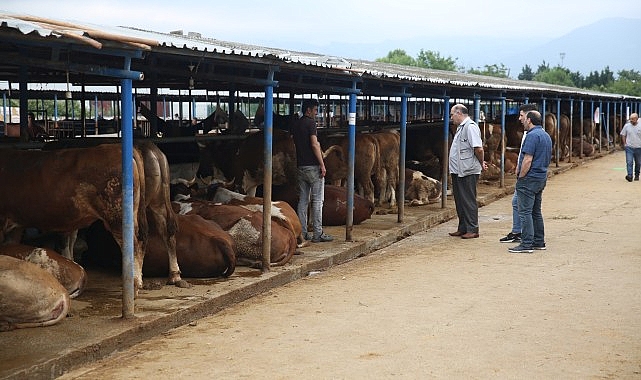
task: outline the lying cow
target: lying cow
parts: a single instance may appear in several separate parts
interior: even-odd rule
[[[10,256],[0,255],[0,331],[6,331],[18,328],[41,327],[56,324],[66,317],[70,306],[70,300],[67,290],[48,272],[37,265]]]
[[[426,205],[431,203],[435,203],[441,200],[442,188],[441,182],[427,176],[419,171],[409,169],[405,169],[405,200],[408,201],[410,206]]]
[[[176,217],[178,224],[178,231],[176,235],[176,248],[177,258],[183,275],[187,277],[207,278],[224,276],[228,277],[234,272],[236,264],[235,244],[231,236],[217,224],[198,215],[178,215]],[[149,238],[148,250],[145,256],[143,271],[144,275],[153,277],[164,276],[168,270],[167,252],[161,239],[152,234]]]
[[[583,157],[588,157],[592,156],[595,152],[594,146],[581,138],[577,137],[572,137],[572,153],[574,156],[578,156],[582,153]]]
[[[87,276],[83,267],[73,261],[66,258],[51,249],[35,247],[21,244],[8,244],[0,246],[0,255],[4,255],[9,256],[27,261],[37,265],[51,274],[63,285],[71,298],[75,298],[83,292],[86,286],[87,280]]]
[[[262,235],[263,213],[244,206],[217,204],[203,200],[177,197],[180,199],[171,203],[176,213],[185,215],[196,214],[204,218],[215,222],[230,234],[235,243],[237,262],[249,262],[253,265],[262,262]],[[289,229],[272,220],[271,225],[271,231],[270,262],[275,265],[285,265],[295,253],[297,245],[294,235]]]
[[[347,210],[347,191],[345,187],[330,185],[325,185],[324,190],[324,199],[322,211],[323,226],[338,226],[346,224]],[[354,194],[353,217],[353,224],[357,225],[370,218],[374,210],[374,203],[357,194]],[[295,189],[291,187],[279,186],[273,188],[272,198],[285,201],[295,209],[298,203],[298,195]]]

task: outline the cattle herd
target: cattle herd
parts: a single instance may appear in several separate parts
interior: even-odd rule
[[[110,255],[118,263],[123,242],[121,146],[115,142],[79,148],[55,145],[39,150],[0,149],[0,224],[0,331],[26,327],[51,325],[65,319],[71,298],[78,296],[87,284],[86,272],[75,262],[81,260],[80,241],[85,241],[85,255]],[[263,177],[263,132],[259,131],[237,140],[208,140],[198,145],[199,163],[186,178],[170,177],[171,155],[150,142],[136,142],[133,156],[134,264],[134,286],[136,293],[143,285],[143,276],[167,276],[168,283],[183,287],[192,286],[180,277],[230,277],[238,265],[260,267],[262,256],[263,201],[260,197]],[[394,209],[400,200],[412,207],[441,201],[443,158],[447,151],[442,124],[408,127],[404,194],[398,197],[400,133],[394,129],[357,133],[354,174],[355,195],[352,223],[359,224],[370,218],[376,207]],[[285,265],[306,244],[307,226],[301,226],[295,211],[297,205],[295,147],[288,132],[275,128],[273,138],[270,264]],[[348,140],[346,135],[320,129],[319,134],[327,170],[323,216],[324,225],[345,225],[347,193],[346,189]],[[484,179],[496,179],[500,174],[502,145],[506,147],[504,166],[506,174],[514,172],[522,128],[508,117],[505,136],[495,124],[482,124],[486,158],[491,165]],[[588,156],[593,154],[600,135],[589,118],[571,129],[577,132],[570,135],[570,119],[563,114],[557,122],[555,114],[547,113],[544,126],[558,146],[562,158],[567,156],[571,144],[573,153]],[[36,236],[55,236],[53,241],[28,238],[35,231]],[[216,123],[229,121],[216,108]]]

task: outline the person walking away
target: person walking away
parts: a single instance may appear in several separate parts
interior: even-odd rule
[[[518,212],[517,193],[515,188],[512,200],[512,229],[507,235],[499,240],[502,243],[520,243],[521,233],[521,224]],[[524,130],[520,147],[521,148],[527,134],[525,130],[525,117],[527,112],[536,110],[537,108],[536,104],[528,103],[529,104],[524,104],[519,107],[519,122],[524,126]],[[517,168],[519,162],[517,158]],[[520,157],[520,148],[519,150],[519,159]]]
[[[526,115],[526,122],[525,127],[527,134],[522,146],[516,173],[517,177],[516,187],[519,217],[522,227],[521,242],[518,246],[507,249],[511,253],[531,253],[535,250],[545,250],[544,222],[541,209],[543,191],[546,185],[548,168],[551,160],[552,146],[551,138],[542,126],[541,114],[537,111],[529,111]]]
[[[468,115],[468,109],[462,104],[457,104],[452,107],[450,116],[452,123],[458,126],[450,149],[449,160],[449,170],[452,181],[452,188],[458,219],[458,227],[456,231],[448,234],[451,236],[460,237],[464,239],[479,238],[477,191],[477,184],[481,171],[487,169],[487,164],[484,160],[483,144],[481,138],[480,128]]]
[[[633,179],[633,168],[634,170],[634,180],[639,181],[641,158],[641,127],[638,122],[638,113],[632,113],[629,118],[629,120],[624,126],[620,133],[626,156],[626,164],[627,174],[625,178],[630,183]]]
[[[297,207],[297,213],[304,230],[304,237],[309,240],[308,227],[308,209],[311,200],[311,218],[313,231],[312,242],[329,242],[334,238],[322,231],[322,209],[324,198],[324,179],[326,171],[319,142],[317,136],[317,131],[315,119],[318,111],[318,101],[314,99],[304,99],[302,106],[303,116],[296,122],[291,131],[296,149],[296,153],[298,172],[299,199]]]

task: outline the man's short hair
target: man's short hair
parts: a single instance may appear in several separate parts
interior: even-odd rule
[[[319,106],[319,103],[317,99],[304,99],[302,103],[302,113],[305,114],[308,109],[312,109]]]
[[[526,103],[528,104],[523,104],[519,107],[519,111],[526,113],[530,111],[536,111],[538,107],[537,106],[535,103]]]
[[[535,111],[530,111],[526,114],[526,118],[530,120],[533,125],[541,125],[542,119],[541,115],[538,111],[534,110]]]

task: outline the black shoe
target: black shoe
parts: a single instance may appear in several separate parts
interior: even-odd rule
[[[625,178],[628,182],[632,182],[633,179],[632,176],[628,175],[627,174]]]
[[[521,234],[519,233],[514,233],[510,232],[504,237],[499,240],[502,243],[520,243],[521,240],[520,239]]]
[[[639,181],[639,175],[636,175],[634,178],[635,181]]]
[[[523,253],[528,254],[533,253],[533,248],[531,248],[525,247],[519,244],[518,246],[510,248],[507,250],[511,253]]]
[[[544,242],[542,245],[534,245],[532,246],[533,250],[546,250],[546,246]]]

